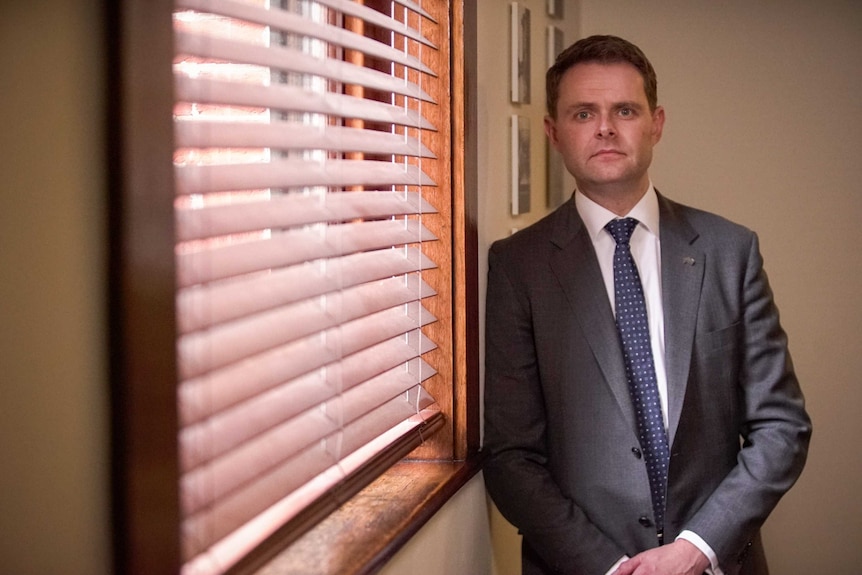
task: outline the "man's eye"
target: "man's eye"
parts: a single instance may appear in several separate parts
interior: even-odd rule
[[[621,116],[626,117],[632,116],[634,113],[632,109],[628,108],[622,108],[619,112]]]
[[[589,118],[590,116],[589,112],[585,111],[581,111],[576,114],[576,117],[580,120],[585,120]]]

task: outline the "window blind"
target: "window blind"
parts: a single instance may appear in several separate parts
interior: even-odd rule
[[[183,573],[226,573],[252,549],[312,509],[334,489],[358,489],[385,465],[400,459],[443,422],[439,407],[422,385],[437,372],[422,357],[436,346],[421,329],[437,320],[422,304],[435,295],[422,273],[435,267],[422,245],[437,240],[422,221],[436,211],[422,192],[437,184],[423,169],[423,161],[436,156],[423,142],[423,134],[436,129],[421,111],[436,105],[421,84],[435,73],[421,62],[421,52],[436,49],[423,35],[420,24],[431,17],[412,0],[381,3],[383,11],[350,0],[175,0],[175,185],[181,494]]]

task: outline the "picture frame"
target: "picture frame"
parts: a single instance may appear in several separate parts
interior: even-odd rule
[[[510,6],[510,70],[511,83],[510,90],[512,103],[526,104],[530,103],[530,86],[531,82],[530,59],[530,9],[526,8],[523,2],[512,2]]]
[[[549,68],[555,63],[557,55],[561,53],[565,47],[563,30],[554,24],[548,25],[546,35],[546,58],[547,68]]]
[[[564,0],[547,0],[547,15],[552,18],[559,19],[563,19],[564,4]]]
[[[529,212],[531,208],[531,181],[530,162],[531,156],[530,143],[530,121],[529,117],[512,114],[511,119],[511,212],[513,216],[524,214]]]

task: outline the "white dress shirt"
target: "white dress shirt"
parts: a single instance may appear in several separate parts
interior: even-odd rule
[[[652,352],[665,429],[668,429],[668,397],[665,361],[664,328],[661,277],[661,249],[658,198],[651,182],[647,192],[625,217],[631,217],[640,221],[630,239],[631,254],[636,264],[642,285],[647,311]],[[590,235],[597,257],[611,306],[615,313],[613,258],[616,247],[614,239],[605,228],[605,224],[619,217],[576,190],[575,197],[576,208]],[[707,572],[713,575],[723,575],[714,552],[704,540],[693,532],[685,530],[677,538],[687,540],[707,556],[712,567]],[[606,573],[611,574],[627,557],[623,557]]]

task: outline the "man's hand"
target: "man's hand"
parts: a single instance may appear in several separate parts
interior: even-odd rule
[[[692,544],[683,538],[667,545],[643,552],[622,563],[613,575],[702,575],[710,565],[707,557]]]

